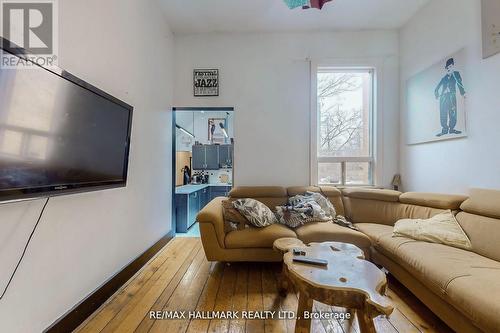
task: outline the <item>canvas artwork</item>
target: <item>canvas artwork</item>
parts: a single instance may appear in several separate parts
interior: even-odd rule
[[[209,142],[217,144],[223,144],[227,143],[228,136],[227,127],[227,120],[224,118],[208,118],[208,138]]]
[[[500,52],[500,0],[482,0],[482,22],[483,54],[483,58],[485,59],[494,55]]]
[[[436,64],[412,77],[407,83],[407,144],[413,144],[467,137],[466,114],[467,76],[464,70],[465,50],[462,50],[445,58]]]

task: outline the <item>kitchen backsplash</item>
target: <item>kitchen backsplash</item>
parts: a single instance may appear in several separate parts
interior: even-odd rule
[[[206,171],[209,175],[209,183],[211,184],[226,183],[232,183],[232,169],[221,169],[217,170]]]

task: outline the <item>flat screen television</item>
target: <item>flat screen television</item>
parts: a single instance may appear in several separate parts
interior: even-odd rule
[[[0,201],[5,201],[122,187],[126,187],[133,107],[91,85],[63,70],[42,67],[33,63],[30,69],[0,68]],[[11,49],[4,48],[6,40],[0,37],[1,52],[28,61],[29,57],[22,52],[11,53]]]

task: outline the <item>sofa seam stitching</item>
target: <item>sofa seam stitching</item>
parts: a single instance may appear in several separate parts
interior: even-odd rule
[[[443,294],[447,294],[448,288],[449,286],[454,280],[465,277],[469,277],[473,275],[470,274],[463,274],[465,275],[460,275],[449,279],[445,285],[443,290]]]

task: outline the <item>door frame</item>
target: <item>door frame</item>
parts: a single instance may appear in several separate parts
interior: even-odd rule
[[[172,145],[171,149],[172,161],[172,178],[171,195],[172,215],[171,213],[172,228],[175,238],[176,228],[176,202],[175,198],[176,178],[176,129],[176,112],[199,112],[204,111],[211,112],[215,112],[219,111],[224,112],[234,112],[234,107],[172,107]],[[233,186],[234,184],[234,154],[233,156]],[[234,127],[234,121],[233,124]]]

